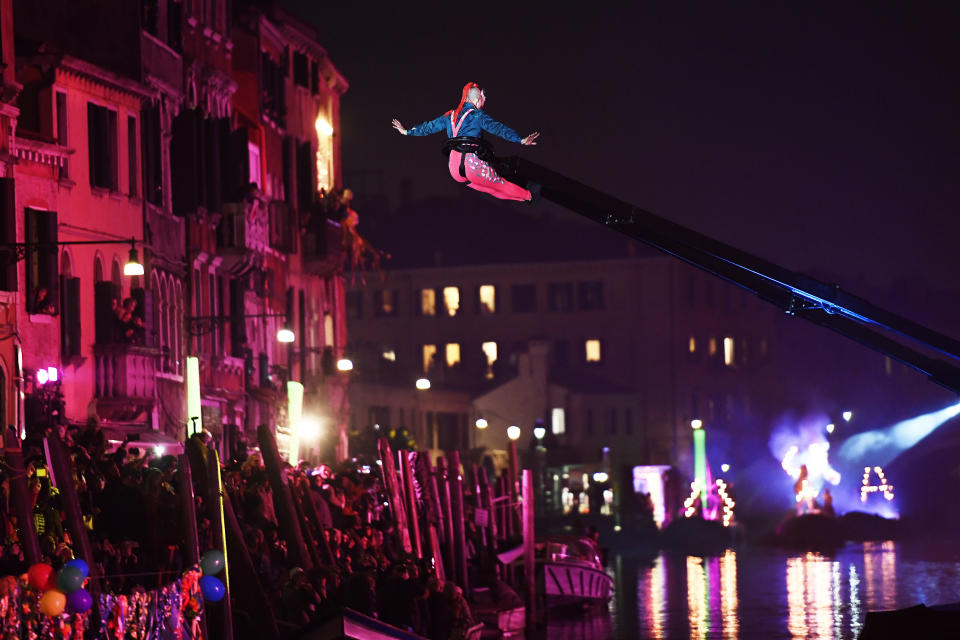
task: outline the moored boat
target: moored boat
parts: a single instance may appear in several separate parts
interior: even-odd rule
[[[612,596],[613,580],[604,570],[597,547],[590,538],[578,536],[549,537],[537,545],[538,551],[542,549],[542,556],[538,553],[537,561],[546,606],[550,608],[554,607],[600,605],[605,605]]]

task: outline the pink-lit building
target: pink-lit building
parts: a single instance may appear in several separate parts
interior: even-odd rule
[[[0,300],[20,338],[0,347],[4,375],[19,380],[18,354],[22,353],[28,428],[39,431],[56,423],[97,421],[111,435],[176,449],[187,431],[186,362],[191,355],[199,359],[200,423],[219,441],[222,455],[253,442],[256,427],[264,423],[289,435],[287,383],[304,382],[306,408],[328,421],[329,451],[345,455],[345,379],[332,368],[346,341],[340,228],[316,207],[322,192],[340,185],[339,98],[348,86],[317,42],[314,30],[291,17],[255,3],[114,0],[94,18],[83,7],[46,0],[14,0],[19,49],[13,66],[13,13],[3,1],[4,98],[0,126],[17,132],[3,160],[5,240],[26,247],[18,267],[4,271],[8,296]],[[122,275],[133,248],[145,270],[139,277]],[[3,398],[8,421],[16,422],[17,391]],[[278,341],[281,327],[296,331],[292,345]]]

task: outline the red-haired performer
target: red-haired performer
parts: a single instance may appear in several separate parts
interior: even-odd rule
[[[528,146],[537,144],[538,131],[522,138],[512,129],[493,119],[482,110],[486,97],[484,91],[474,82],[464,86],[460,103],[456,108],[436,118],[407,129],[395,118],[392,123],[394,128],[403,135],[424,136],[445,131],[448,138],[463,137],[480,139],[485,131],[509,141]],[[448,168],[454,180],[467,183],[470,188],[490,194],[501,199],[528,201],[532,199],[531,192],[500,177],[492,166],[474,153],[452,149],[449,156]]]

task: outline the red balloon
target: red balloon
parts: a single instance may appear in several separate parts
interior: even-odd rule
[[[56,575],[51,565],[44,563],[38,563],[31,566],[28,570],[27,576],[30,586],[36,590],[46,590],[55,585],[55,581]]]

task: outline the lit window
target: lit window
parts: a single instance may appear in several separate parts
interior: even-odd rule
[[[496,289],[494,285],[481,285],[479,289],[480,312],[484,314],[493,314],[496,310]]]
[[[458,287],[451,286],[443,288],[443,293],[444,307],[448,316],[456,316],[460,305],[460,292]]]
[[[735,352],[734,351],[734,339],[731,337],[725,337],[723,342],[724,346],[724,364],[727,366],[732,366],[734,363]]]
[[[564,408],[553,408],[551,411],[551,430],[553,434],[561,434],[565,433],[565,412]]]
[[[432,344],[423,345],[422,351],[423,359],[423,372],[428,373],[434,364],[434,362],[437,352],[437,346]]]
[[[315,128],[317,135],[316,167],[317,191],[326,191],[330,189],[331,185],[331,166],[333,157],[332,146],[333,127],[323,115],[318,115],[315,124]]]
[[[486,358],[487,368],[484,376],[488,379],[492,379],[494,376],[494,363],[496,362],[498,353],[497,348],[497,342],[482,342],[482,350]]]
[[[690,354],[695,354],[697,348],[696,339],[694,336],[690,336],[688,343],[688,349]]]
[[[456,343],[447,343],[445,349],[445,358],[447,367],[453,367],[459,364],[461,360],[461,353],[460,344]]]
[[[249,183],[256,184],[259,189],[263,188],[261,177],[260,147],[252,142],[248,142],[248,154],[249,176]]]
[[[432,289],[421,289],[421,315],[426,316],[436,316],[436,292]]]
[[[396,353],[394,349],[383,349],[381,356],[384,360],[391,362],[395,362],[397,358]]]
[[[601,341],[598,339],[588,339],[585,343],[585,352],[586,362],[602,362],[602,356]]]
[[[396,293],[394,290],[384,289],[376,293],[377,309],[377,316],[382,317],[395,316],[397,313],[397,306]]]
[[[334,346],[335,341],[334,334],[334,324],[333,315],[327,312],[324,316],[324,345],[330,347]]]
[[[714,337],[710,337],[708,344],[708,354],[711,358],[717,354],[717,339]]]

